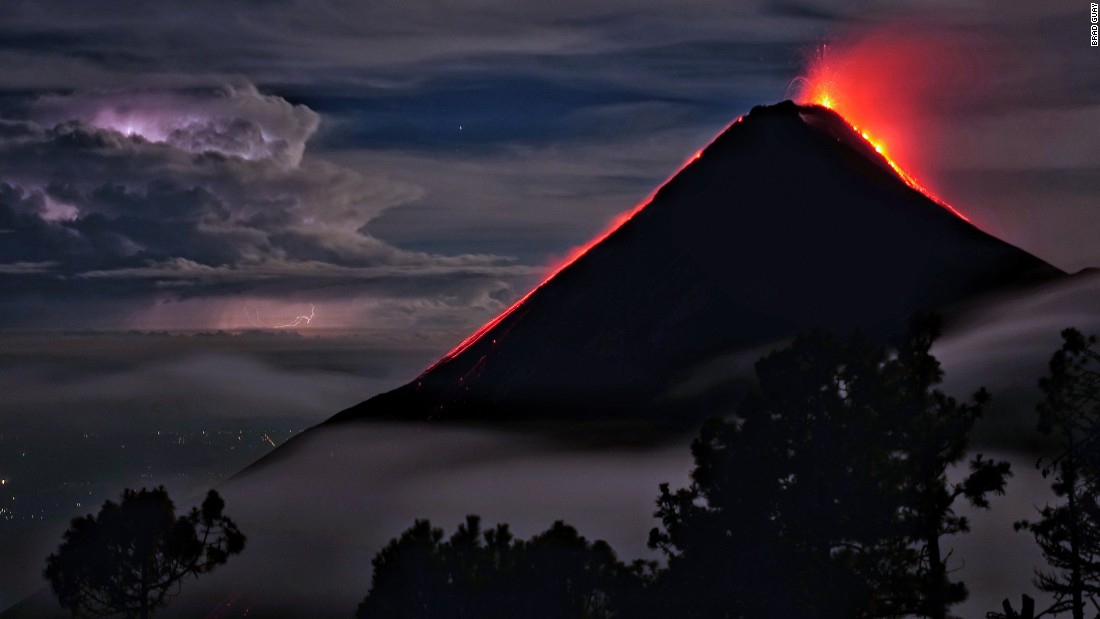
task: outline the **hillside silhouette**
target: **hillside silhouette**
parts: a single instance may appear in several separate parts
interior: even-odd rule
[[[757,108],[735,122],[658,191],[647,205],[590,249],[410,383],[341,412],[327,423],[365,420],[529,421],[534,420],[636,420],[689,428],[709,414],[731,405],[742,395],[735,389],[694,399],[690,411],[667,405],[662,396],[693,369],[720,355],[769,343],[809,328],[824,328],[843,333],[858,330],[874,337],[898,331],[912,312],[943,308],[991,290],[1053,278],[1063,272],[1037,258],[986,233],[907,184],[844,119],[829,109],[786,102]]]

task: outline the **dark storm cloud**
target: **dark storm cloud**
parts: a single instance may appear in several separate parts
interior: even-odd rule
[[[250,161],[209,152],[195,154],[168,144],[72,122],[0,143],[0,154],[6,182],[0,188],[6,233],[5,261],[63,259],[71,272],[92,268],[141,265],[177,257],[212,266],[261,261],[267,257],[321,254],[353,264],[390,256],[382,244],[353,232],[366,222],[372,209],[381,209],[403,199],[399,188],[374,185],[351,172],[322,164],[289,169],[269,160]],[[352,233],[344,238],[332,238],[350,226]]]
[[[436,255],[398,248],[366,233],[366,225],[382,211],[415,199],[423,192],[416,185],[368,175],[316,158],[302,158],[306,143],[318,125],[318,116],[306,107],[260,93],[247,84],[196,90],[157,90],[44,96],[31,107],[35,120],[0,123],[0,233],[4,237],[0,258],[10,294],[2,313],[16,324],[27,295],[55,294],[78,297],[90,302],[103,293],[155,299],[294,292],[329,289],[310,296],[332,299],[336,287],[358,285],[353,294],[407,297],[402,280],[415,280],[416,295],[464,298],[503,288],[514,294],[507,283],[532,275],[532,269],[492,255]],[[455,286],[466,286],[467,293],[455,293]],[[180,327],[211,326],[185,323]]]

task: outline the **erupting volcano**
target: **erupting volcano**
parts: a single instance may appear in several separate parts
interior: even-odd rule
[[[835,111],[848,123],[852,130],[866,140],[906,184],[966,221],[972,223],[970,219],[954,207],[922,185],[899,164],[890,154],[885,143],[869,134],[867,130],[861,129],[851,121],[859,115],[860,104],[853,97],[845,96],[840,75],[836,74],[830,64],[827,46],[823,46],[811,65],[808,77],[797,78],[802,84],[799,100],[804,104],[821,106]]]
[[[981,231],[950,205],[928,193],[887,155],[886,148],[838,114],[839,99],[811,87],[809,104],[782,103],[759,107],[733,123],[647,199],[498,316],[473,333],[410,384],[341,412],[328,423],[365,419],[442,420],[642,420],[664,426],[691,427],[699,418],[725,409],[741,393],[726,379],[700,386],[696,378],[714,370],[716,361],[814,327],[882,336],[894,332],[914,310],[942,309],[993,289],[1061,275],[1060,270]],[[695,385],[689,414],[669,394],[682,393],[687,382]]]

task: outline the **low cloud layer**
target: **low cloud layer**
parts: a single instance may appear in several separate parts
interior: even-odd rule
[[[437,349],[451,342],[430,337],[396,339],[379,334],[316,338],[256,331],[246,335],[169,336],[165,334],[0,335],[0,478],[5,480],[0,509],[0,607],[5,609],[42,586],[42,561],[56,546],[68,520],[118,496],[122,488],[165,485],[180,502],[201,494],[309,426],[376,393],[389,390],[411,379],[435,358]]]

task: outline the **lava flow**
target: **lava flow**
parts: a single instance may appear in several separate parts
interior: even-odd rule
[[[890,157],[884,144],[874,138],[867,132],[857,127],[845,118],[845,122],[883,157],[885,161],[905,184],[920,192],[937,204],[967,222],[972,224],[971,220],[943,199],[919,183],[898,164],[895,160]],[[810,103],[831,109],[839,114],[844,118],[843,114],[835,107],[835,100],[826,90],[818,94]]]
[[[912,175],[905,171],[889,153],[883,140],[872,136],[869,132],[856,126],[852,119],[860,117],[859,111],[882,104],[873,97],[868,97],[857,88],[853,96],[845,96],[841,83],[849,85],[861,76],[842,74],[834,70],[830,62],[828,46],[822,46],[811,63],[808,77],[799,77],[794,81],[802,83],[799,99],[802,104],[817,105],[827,108],[835,112],[881,156],[903,182],[960,218],[972,224],[971,220],[943,199],[918,182]],[[848,72],[859,73],[858,69],[849,67]],[[861,97],[866,97],[868,101],[862,101]]]

